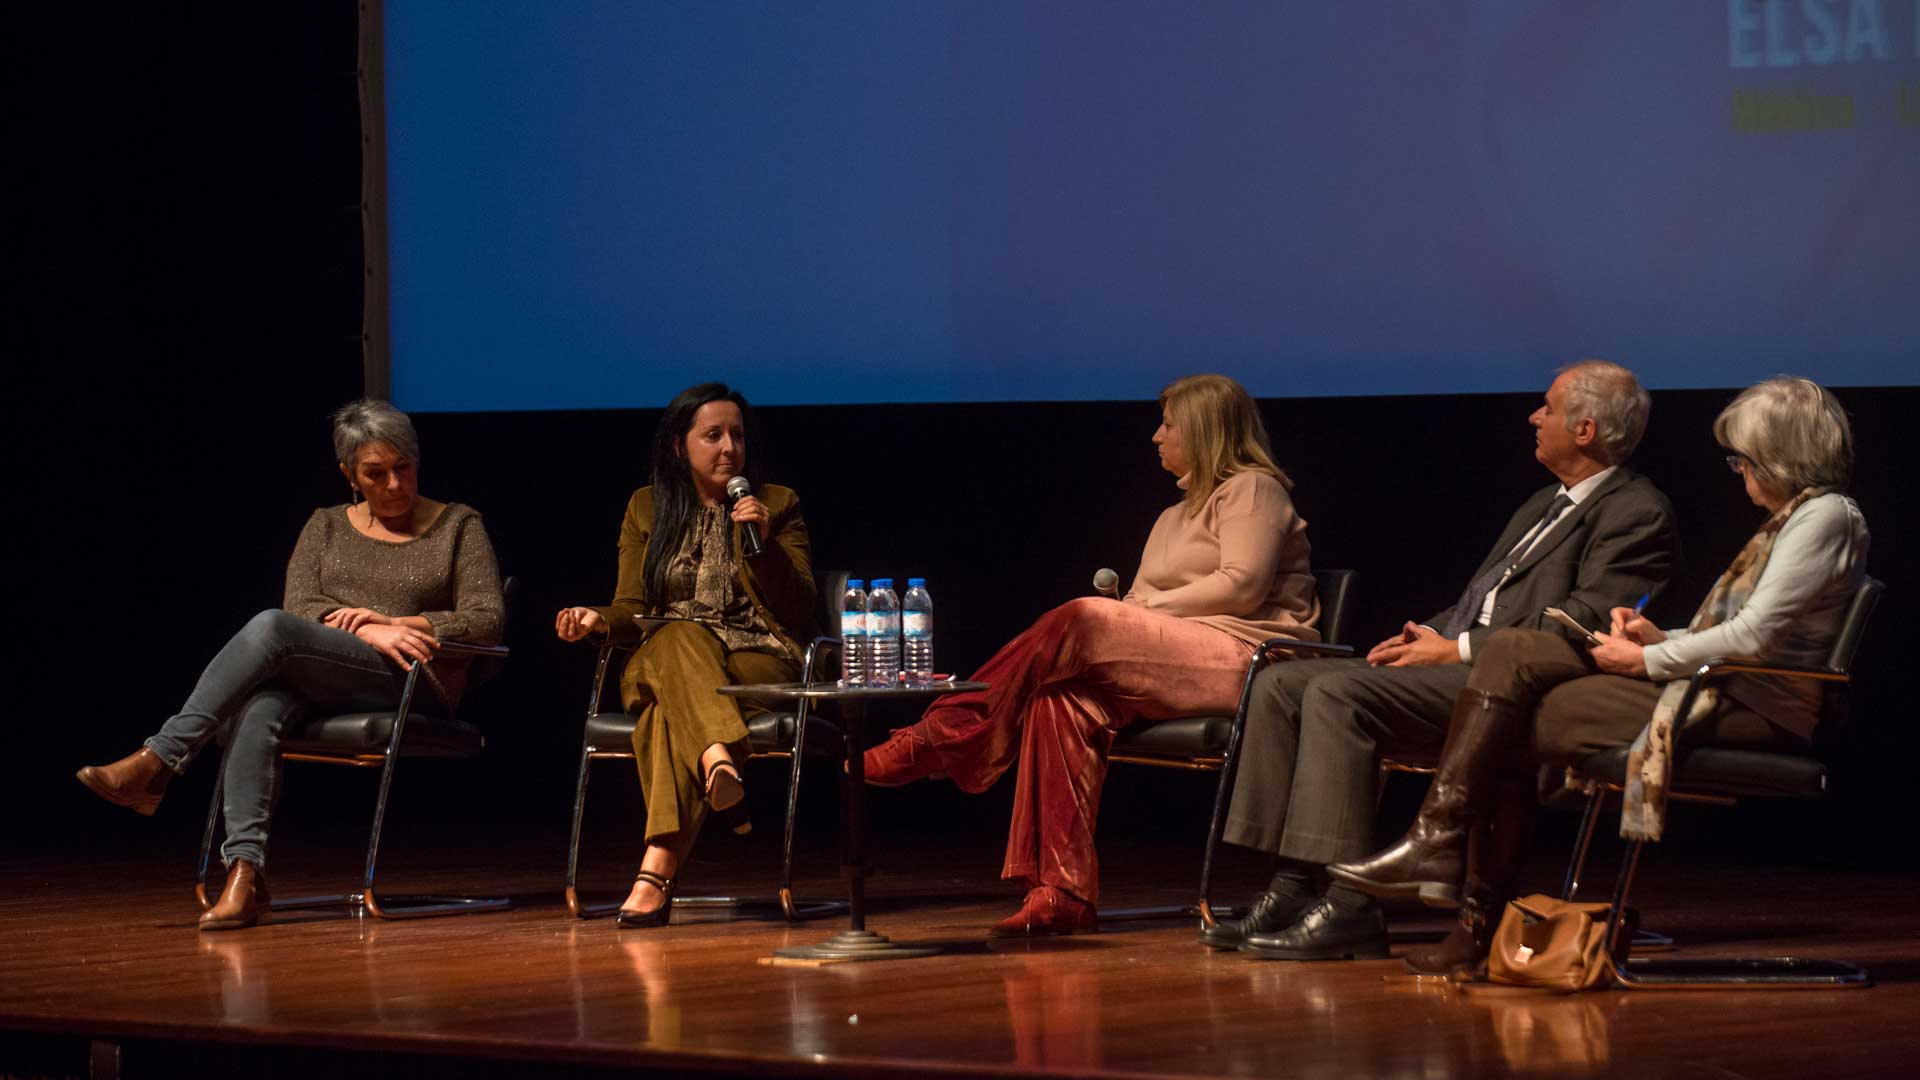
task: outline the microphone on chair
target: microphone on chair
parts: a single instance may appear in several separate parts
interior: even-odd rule
[[[1102,568],[1096,571],[1092,581],[1093,587],[1098,594],[1113,599],[1119,599],[1118,586],[1119,579],[1116,572],[1110,568]]]
[[[738,523],[742,532],[742,543],[745,554],[749,556],[757,556],[763,553],[764,543],[757,525],[751,522]],[[742,476],[735,476],[729,480],[725,488],[729,509],[740,499],[750,496],[752,492],[751,482]]]

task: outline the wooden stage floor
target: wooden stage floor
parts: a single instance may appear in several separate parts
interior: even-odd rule
[[[573,921],[558,897],[559,846],[545,834],[502,839],[485,853],[439,851],[394,884],[512,892],[518,906],[503,913],[393,923],[308,912],[242,933],[197,934],[183,853],[32,855],[0,870],[0,1075],[85,1075],[80,1056],[93,1039],[127,1046],[126,1075],[168,1072],[184,1046],[280,1056],[272,1075],[301,1075],[300,1058],[361,1061],[340,1073],[381,1074],[381,1062],[413,1060],[405,1075],[592,1073],[632,1067],[666,1074],[1454,1077],[1507,1074],[1708,1077],[1911,1075],[1920,1064],[1920,914],[1913,876],[1791,869],[1649,857],[1640,905],[1649,923],[1678,937],[1685,956],[1794,954],[1865,962],[1879,981],[1871,990],[1548,994],[1455,988],[1405,976],[1398,960],[1320,965],[1261,962],[1200,949],[1186,920],[1122,924],[1096,935],[1034,942],[990,942],[983,928],[1014,909],[1016,897],[992,880],[993,853],[980,845],[895,851],[893,868],[872,880],[873,927],[900,940],[942,946],[933,959],[801,968],[762,964],[776,947],[821,940],[843,922],[686,921],[663,930],[617,931],[610,920]],[[1109,851],[1108,905],[1184,899],[1191,851]],[[687,880],[692,889],[765,888],[773,881],[773,843],[713,844]],[[319,890],[353,873],[350,844],[286,854],[274,877],[279,893]],[[806,892],[833,893],[837,877],[829,859],[806,864]],[[1233,869],[1221,898],[1240,900],[1257,879],[1251,864]],[[202,1058],[199,1072],[258,1071],[229,1057]],[[1179,868],[1178,883],[1144,884],[1154,859]],[[1403,942],[1442,924],[1423,916],[1395,924]],[[593,873],[617,884],[620,866],[603,861]]]

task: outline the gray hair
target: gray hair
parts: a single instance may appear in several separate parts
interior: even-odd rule
[[[1562,367],[1555,375],[1571,375],[1567,388],[1566,429],[1572,431],[1582,420],[1593,419],[1596,430],[1596,456],[1609,465],[1616,465],[1628,458],[1637,447],[1646,429],[1651,405],[1650,396],[1630,370],[1605,360],[1585,359]]]
[[[1778,375],[1743,390],[1717,417],[1712,428],[1718,444],[1747,458],[1758,484],[1774,493],[1791,496],[1806,488],[1843,488],[1850,479],[1854,457],[1852,432],[1847,414],[1830,392],[1807,378]]]
[[[389,446],[404,459],[417,465],[420,460],[420,449],[417,434],[409,417],[387,402],[373,399],[361,399],[345,405],[332,414],[332,437],[336,460],[350,472],[354,471],[359,453],[369,445],[383,443]]]

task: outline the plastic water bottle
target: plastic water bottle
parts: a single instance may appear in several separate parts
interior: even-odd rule
[[[873,579],[873,588],[868,596],[867,640],[868,644],[867,680],[870,687],[892,688],[897,685],[900,663],[900,637],[901,623],[898,600],[890,579]]]
[[[908,578],[908,590],[902,601],[903,667],[906,685],[924,687],[932,681],[933,667],[933,603],[925,585],[925,578]]]
[[[840,634],[843,644],[841,654],[841,674],[837,684],[842,687],[865,686],[867,675],[868,654],[866,628],[868,601],[863,579],[850,579],[841,603],[841,617]]]

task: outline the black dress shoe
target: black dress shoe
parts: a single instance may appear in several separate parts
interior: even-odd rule
[[[1253,903],[1245,917],[1204,927],[1200,930],[1199,939],[1202,944],[1214,949],[1238,949],[1249,935],[1273,933],[1292,925],[1316,898],[1288,891],[1277,892],[1269,889]]]
[[[1370,903],[1356,909],[1343,906],[1323,898],[1311,905],[1294,924],[1277,933],[1249,935],[1239,947],[1241,951],[1262,959],[1301,960],[1378,959],[1388,957],[1389,951],[1385,922],[1377,905]]]

